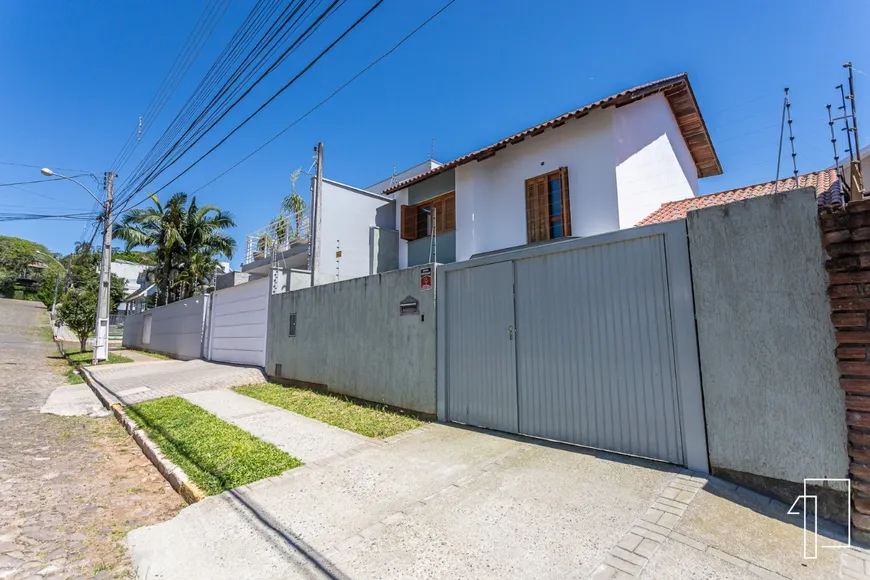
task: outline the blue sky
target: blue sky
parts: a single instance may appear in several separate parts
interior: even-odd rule
[[[447,161],[531,125],[629,87],[684,71],[688,73],[725,173],[701,181],[702,194],[774,179],[783,86],[790,86],[800,173],[828,167],[833,162],[825,104],[840,101],[834,86],[846,79],[841,63],[853,60],[865,144],[870,144],[870,61],[866,41],[839,24],[850,9],[852,22],[870,22],[870,3],[835,0],[738,0],[730,2],[655,2],[628,0],[616,4],[553,0],[459,0],[396,52],[257,155],[197,194],[200,203],[213,203],[233,213],[239,226],[233,232],[241,247],[245,234],[269,222],[290,187],[289,172],[310,166],[312,145],[325,142],[325,175],[361,187],[388,177],[394,165],[400,170],[427,159],[434,137],[436,160]],[[100,175],[114,159],[147,106],[206,5],[206,0],[129,0],[113,3],[32,0],[0,2],[0,162],[85,169]],[[445,0],[387,0],[370,18],[271,106],[212,155],[162,193],[195,190],[242,158],[338,87],[440,7]],[[131,160],[138,161],[156,140],[250,9],[255,0],[234,0],[185,80],[159,118],[145,120],[146,134]],[[202,152],[264,100],[371,2],[351,0],[297,56],[284,64],[193,152]],[[25,190],[0,186],[0,212],[46,212],[92,209],[93,201],[72,183],[24,185]],[[32,239],[65,253],[84,235],[81,221],[0,222],[0,234]],[[0,164],[0,183],[40,178],[38,169]],[[297,189],[308,194],[304,175]],[[155,188],[175,175],[171,169]]]

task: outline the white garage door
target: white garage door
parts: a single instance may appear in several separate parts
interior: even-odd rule
[[[209,360],[264,367],[269,293],[270,288],[266,277],[262,279],[214,292],[209,337]]]

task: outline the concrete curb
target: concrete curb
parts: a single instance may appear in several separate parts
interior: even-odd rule
[[[189,505],[202,500],[207,494],[190,480],[186,473],[164,455],[156,444],[152,442],[145,432],[126,414],[121,403],[110,403],[106,396],[98,386],[98,382],[85,367],[80,367],[79,371],[88,385],[106,409],[111,410],[117,420],[131,436],[145,455],[165,478],[171,486]]]

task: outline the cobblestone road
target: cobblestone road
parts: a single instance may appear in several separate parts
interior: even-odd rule
[[[53,388],[65,383],[62,374],[68,368],[54,364],[48,357],[56,356],[55,348],[38,326],[48,324],[45,312],[38,304],[0,299],[0,578],[125,578],[131,575],[126,551],[120,542],[130,529],[170,519],[184,504],[111,416],[102,418],[58,417],[38,413]]]

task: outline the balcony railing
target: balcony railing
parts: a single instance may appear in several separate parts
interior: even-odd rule
[[[299,245],[308,243],[309,231],[309,213],[306,209],[295,214],[283,215],[265,227],[248,234],[246,241],[245,258],[243,264],[247,264],[267,258]]]

